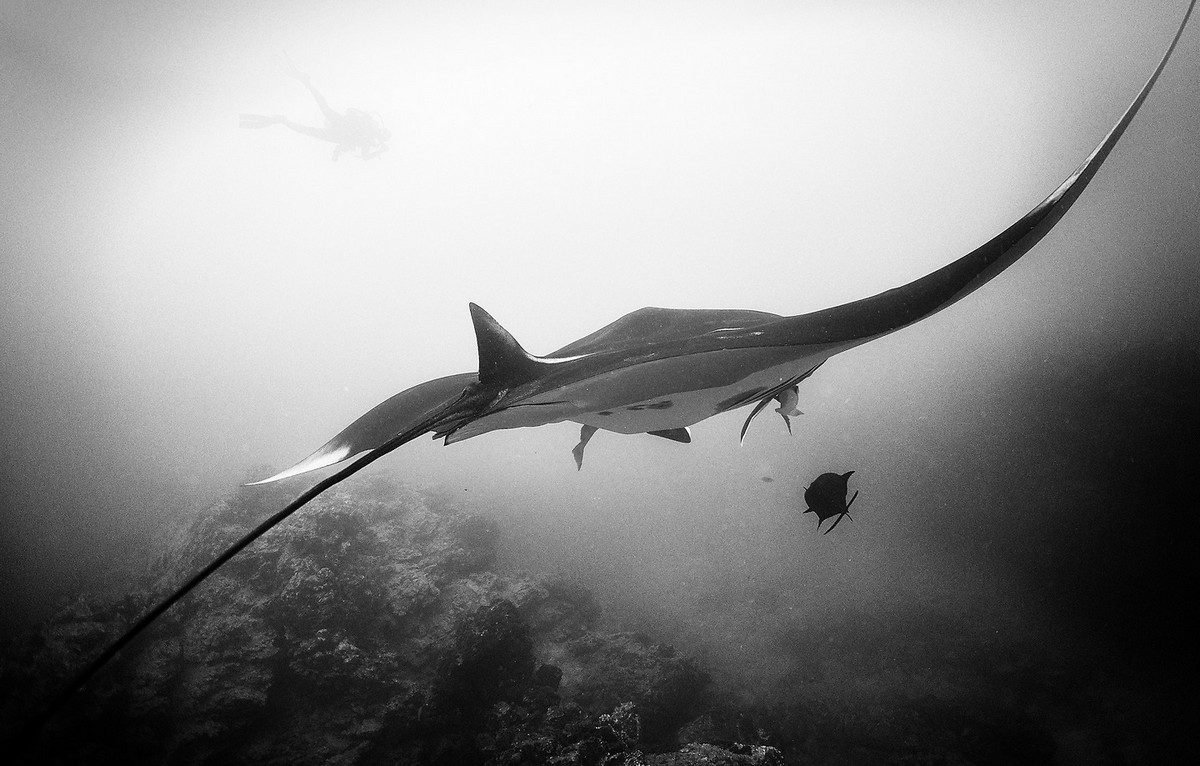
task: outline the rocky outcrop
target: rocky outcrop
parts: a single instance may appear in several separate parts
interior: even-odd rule
[[[642,634],[597,632],[598,607],[585,589],[550,576],[508,577],[494,573],[496,529],[491,519],[456,511],[436,497],[379,477],[336,488],[240,554],[124,651],[41,733],[31,763],[307,764],[484,763],[771,763],[771,750],[694,749],[652,756],[651,750],[674,750],[679,728],[702,712],[709,678],[692,659]],[[143,592],[112,603],[76,601],[9,655],[2,672],[4,722],[10,732],[84,663],[167,590],[217,554],[285,499],[272,491],[245,488],[201,514],[158,563]]]

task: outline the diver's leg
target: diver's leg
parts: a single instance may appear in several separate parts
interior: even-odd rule
[[[285,118],[281,118],[280,123],[284,125],[295,132],[322,140],[333,141],[337,141],[326,128],[317,128],[297,123]]]

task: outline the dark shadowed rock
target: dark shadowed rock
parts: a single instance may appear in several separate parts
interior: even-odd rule
[[[632,701],[641,716],[643,738],[654,745],[666,742],[677,728],[703,709],[704,697],[710,678],[695,662],[668,645],[656,643],[640,633],[621,633],[603,636],[589,633],[560,644],[548,644],[543,648],[542,660],[560,667],[563,671],[562,694],[592,711],[608,709],[623,701]]]
[[[455,726],[474,719],[495,702],[516,702],[530,686],[534,676],[535,668],[528,628],[520,621],[517,609],[511,602],[500,599],[478,609],[461,620],[456,627],[452,640],[439,661],[428,705],[430,716],[442,716]]]
[[[45,730],[30,763],[279,764],[642,763],[641,746],[672,741],[675,728],[692,716],[709,680],[690,658],[638,634],[601,635],[593,630],[600,611],[588,591],[559,579],[542,576],[505,577],[488,570],[495,560],[496,528],[490,518],[458,512],[439,498],[377,476],[337,487],[240,554],[174,608],[98,675]],[[183,528],[137,594],[112,603],[76,600],[7,655],[0,676],[4,730],[9,734],[73,672],[170,589],[277,508],[280,493],[241,488]]]
[[[656,754],[649,757],[646,761],[647,766],[783,766],[784,760],[782,752],[775,748],[762,745],[726,748],[710,744],[688,744],[675,752]]]

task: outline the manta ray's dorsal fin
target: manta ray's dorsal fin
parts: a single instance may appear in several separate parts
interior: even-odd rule
[[[475,303],[470,303],[470,312],[476,335],[479,360],[479,380],[482,385],[503,388],[535,379],[544,363],[526,351],[507,330],[500,325],[490,314]]]
[[[581,359],[590,354],[563,356],[539,357],[527,352],[514,337],[487,312],[475,303],[470,303],[469,307],[476,335],[479,361],[478,379],[481,386],[502,390],[537,380],[555,366]]]

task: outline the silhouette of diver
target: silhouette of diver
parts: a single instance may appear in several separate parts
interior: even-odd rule
[[[836,515],[837,518],[824,534],[830,533],[843,517],[848,517],[848,509],[858,494],[857,490],[847,503],[846,498],[848,487],[848,479],[855,471],[850,471],[844,474],[824,473],[817,477],[805,491],[804,498],[809,507],[803,513],[816,512],[818,519],[818,530],[823,521]]]
[[[285,54],[280,66],[286,74],[301,82],[313,96],[324,117],[324,127],[317,128],[297,123],[282,115],[270,116],[244,113],[239,115],[239,127],[254,129],[277,125],[282,125],[296,132],[335,144],[332,158],[335,162],[341,154],[349,152],[365,160],[377,157],[388,149],[387,142],[392,136],[378,115],[350,107],[343,113],[334,110],[312,84],[309,76],[300,72]]]

